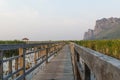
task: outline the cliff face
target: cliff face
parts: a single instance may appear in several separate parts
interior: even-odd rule
[[[87,33],[86,31],[84,35],[84,40],[91,39],[95,38],[94,37],[94,31],[91,29],[89,29]]]
[[[96,23],[94,30],[89,29],[87,33],[86,31],[84,35],[84,40],[95,39],[101,39],[109,37],[109,35],[111,35],[115,36],[117,35],[112,35],[115,33],[112,33],[117,31],[113,30],[116,28],[119,29],[119,30],[116,34],[118,35],[119,32],[120,31],[120,30],[119,27],[120,29],[120,18],[102,18],[104,19],[97,20]],[[101,34],[104,33],[106,34]]]

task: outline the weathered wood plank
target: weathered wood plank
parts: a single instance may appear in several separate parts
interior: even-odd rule
[[[46,65],[43,70],[39,71],[33,78],[32,80],[74,80],[73,72],[72,67],[72,65],[70,53],[70,49],[69,49],[68,45],[66,46],[61,50],[63,51],[60,51],[56,57],[55,57],[47,64]]]

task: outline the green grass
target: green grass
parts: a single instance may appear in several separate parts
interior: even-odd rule
[[[111,56],[115,58],[120,59],[120,40],[88,40],[86,41],[73,41],[76,43],[81,46],[82,46],[93,49],[94,50],[102,53],[106,55]]]
[[[18,51],[19,50],[7,50],[9,51],[4,51],[4,52],[3,56],[6,57],[10,57],[15,56],[19,54]],[[25,42],[17,40],[11,41],[2,41],[1,39],[0,44],[0,45],[7,44],[25,44]]]
[[[25,42],[17,40],[11,41],[4,41],[0,40],[0,44],[21,44],[25,43]]]

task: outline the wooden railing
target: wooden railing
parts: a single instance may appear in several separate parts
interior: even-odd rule
[[[75,80],[119,80],[120,78],[120,60],[114,58],[103,54],[95,51],[88,48],[83,47],[78,45],[74,43],[72,43],[70,44],[71,50],[72,60],[74,73],[75,77]]]
[[[25,80],[26,76],[27,75],[33,71],[38,67],[45,62],[48,63],[48,59],[55,54],[60,50],[62,49],[62,47],[66,44],[63,42],[47,42],[45,43],[28,44],[22,44],[6,45],[0,45],[0,80],[7,80],[11,78],[13,80]],[[5,53],[5,51],[14,50],[16,50],[17,49],[19,54],[16,56],[4,59],[3,57]],[[33,56],[34,60],[34,66],[31,66],[31,63],[27,63],[26,58],[31,55],[34,54]],[[8,63],[8,72],[7,70],[6,75],[4,75],[5,71],[4,73],[4,69],[3,65],[4,63]],[[14,66],[15,70],[13,72],[13,64],[16,66]],[[13,59],[16,62],[14,63],[13,63]]]

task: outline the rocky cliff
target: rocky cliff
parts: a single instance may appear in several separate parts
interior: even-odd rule
[[[104,18],[96,21],[96,24],[94,30],[89,29],[86,33],[85,31],[84,37],[84,40],[95,39],[109,39],[120,38],[120,18],[116,18],[110,17],[112,18]]]
[[[91,39],[95,38],[94,37],[94,31],[92,29],[88,29],[88,32],[85,32],[84,36],[84,40]]]

